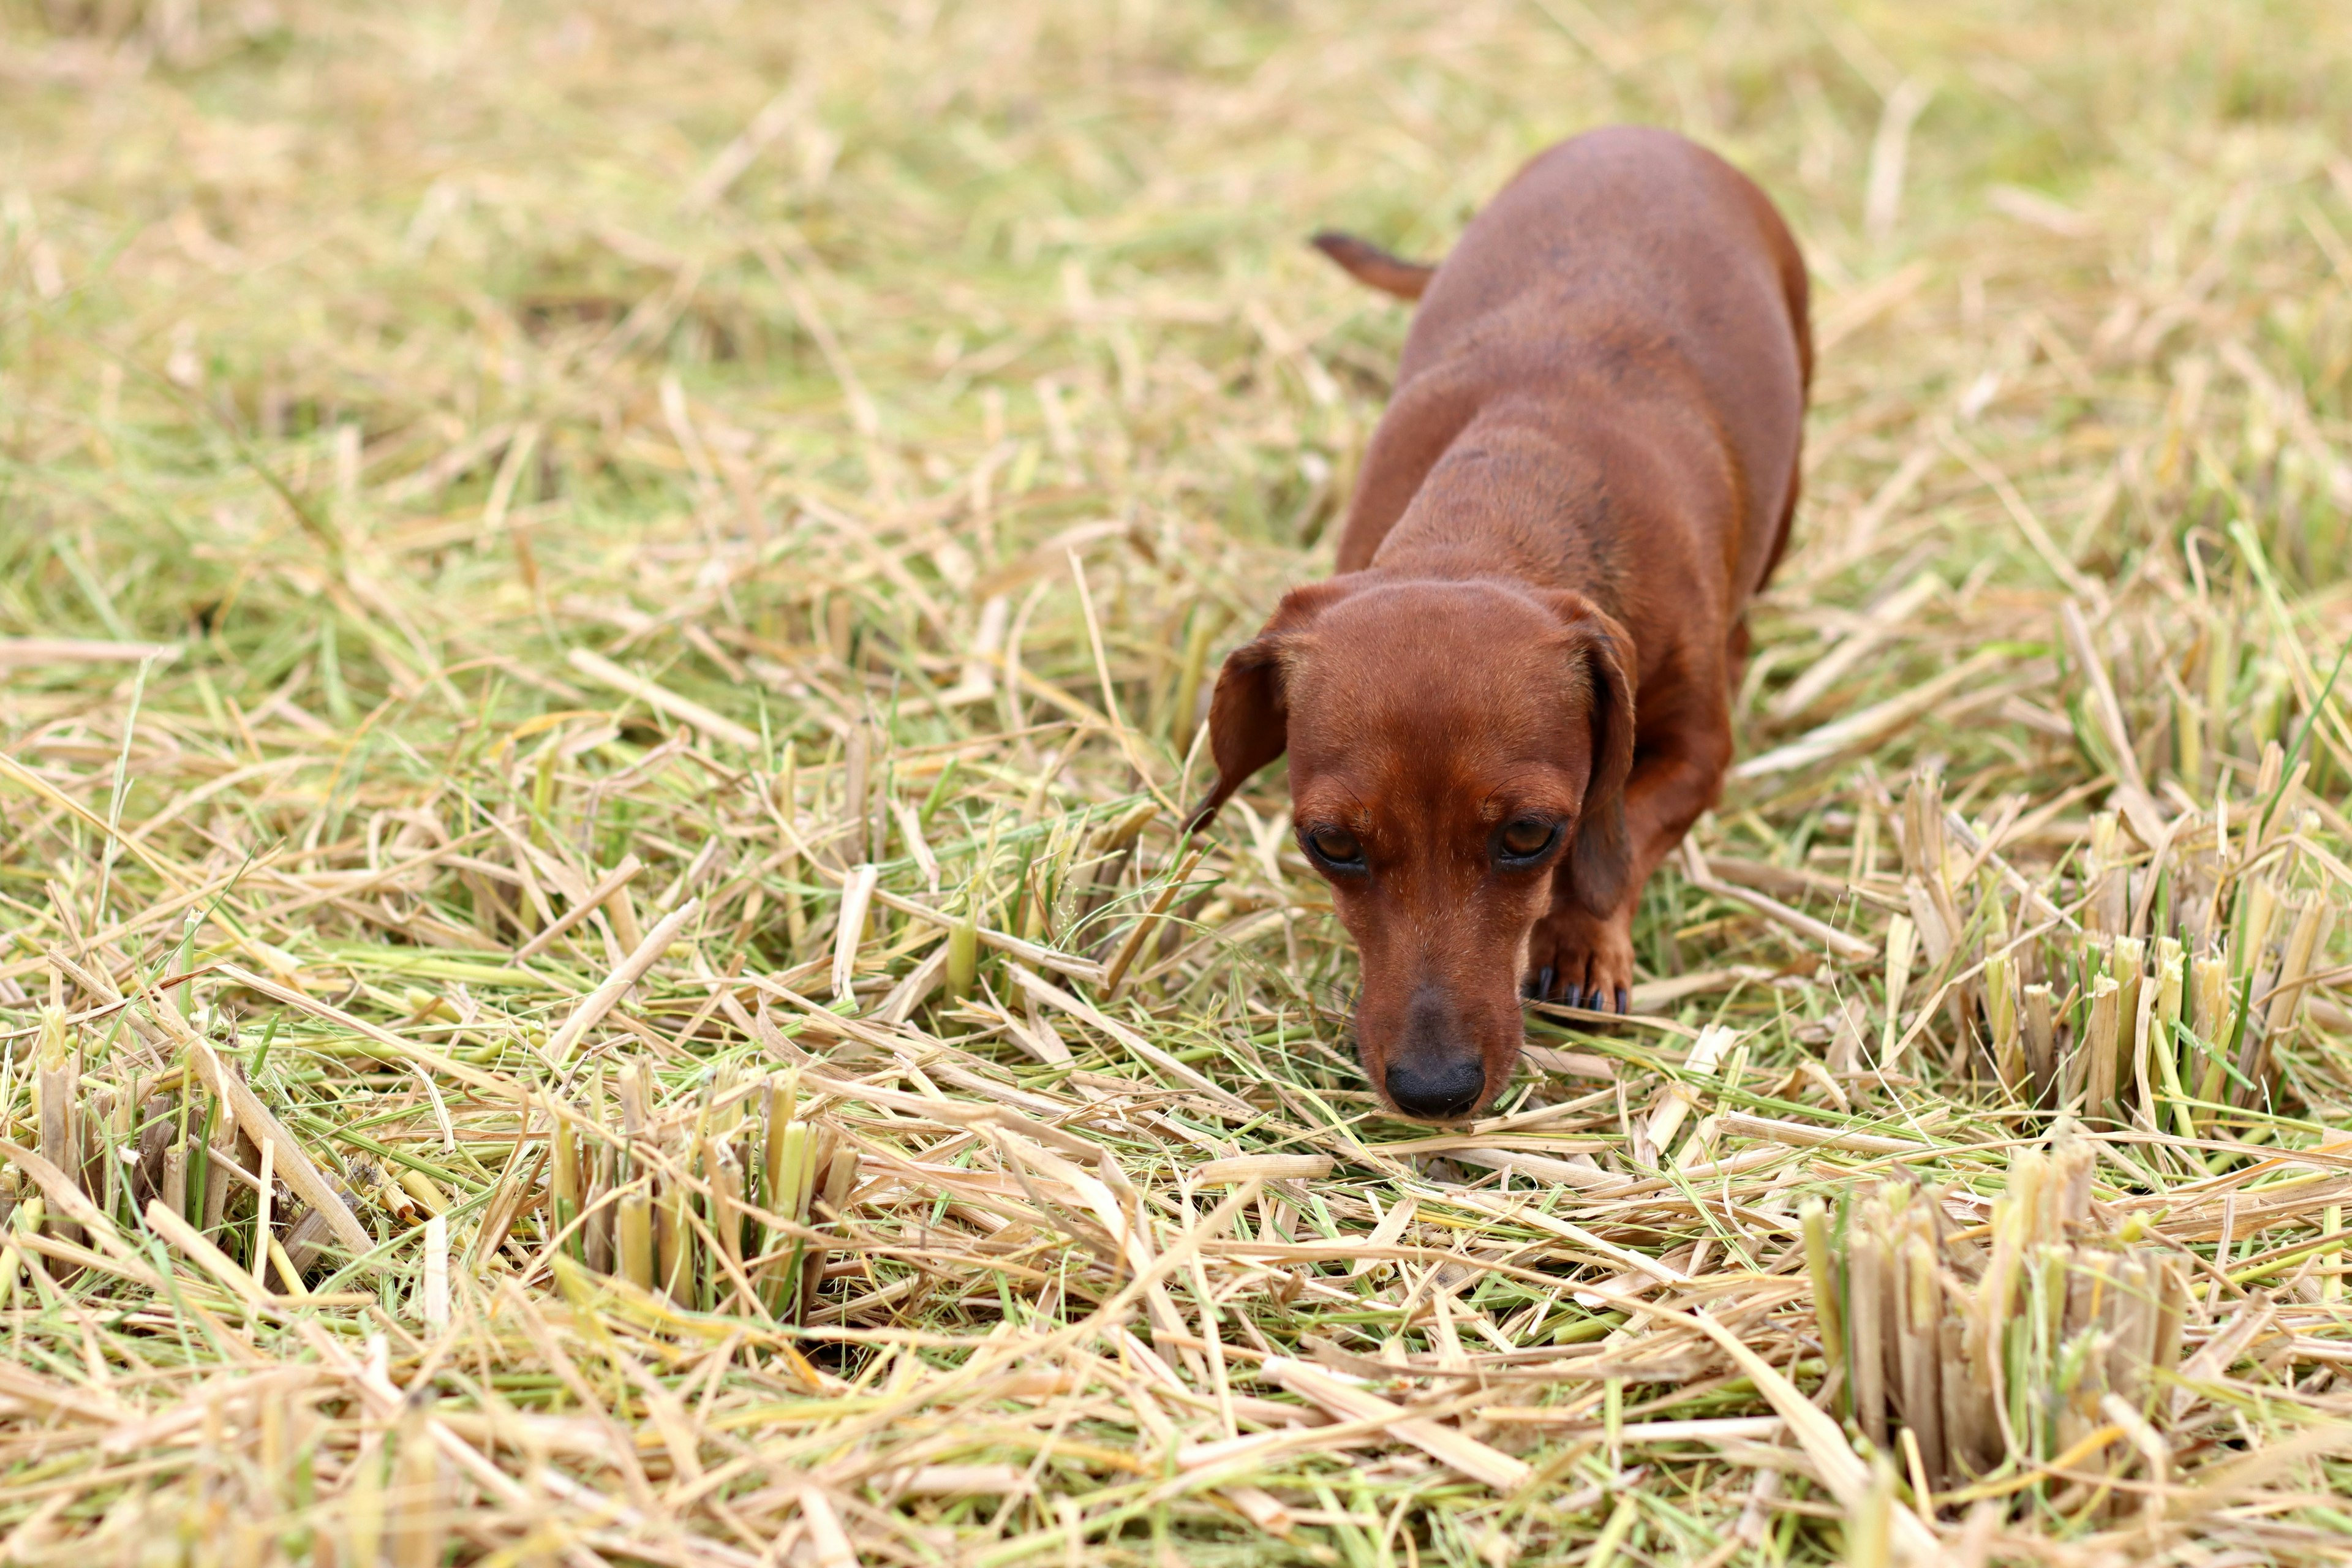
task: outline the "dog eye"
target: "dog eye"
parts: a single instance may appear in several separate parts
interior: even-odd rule
[[[1538,856],[1550,847],[1558,832],[1556,824],[1534,818],[1518,818],[1507,824],[1501,832],[1500,842],[1504,853],[1512,858],[1526,859]]]
[[[1314,855],[1328,863],[1343,868],[1360,867],[1363,858],[1362,848],[1357,837],[1342,829],[1323,827],[1307,834],[1307,844]]]

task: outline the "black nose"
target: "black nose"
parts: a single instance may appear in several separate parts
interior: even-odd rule
[[[1475,1058],[1439,1059],[1428,1062],[1402,1061],[1391,1066],[1385,1078],[1389,1093],[1400,1109],[1413,1117],[1430,1120],[1449,1120],[1465,1115],[1481,1098],[1485,1077],[1482,1065]]]

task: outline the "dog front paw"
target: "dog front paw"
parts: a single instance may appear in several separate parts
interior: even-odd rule
[[[1530,999],[1548,1000],[1600,1011],[1629,1012],[1633,961],[1630,908],[1602,919],[1570,906],[1556,908],[1538,921],[1529,942],[1528,968],[1522,982],[1522,994]]]

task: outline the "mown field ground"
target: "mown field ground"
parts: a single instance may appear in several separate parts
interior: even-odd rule
[[[24,1563],[1418,1563],[2338,1561],[2352,1444],[2344,1205],[2352,1189],[2352,12],[2315,5],[1058,4],[362,6],[5,0],[0,33],[0,1558]],[[1349,947],[1289,837],[1279,769],[1188,845],[1203,683],[1289,583],[1317,576],[1408,319],[1303,247],[1327,224],[1430,257],[1527,154],[1563,133],[1626,118],[1685,129],[1750,170],[1784,206],[1813,267],[1821,363],[1795,546],[1757,615],[1736,780],[1643,908],[1634,1019],[1531,1014],[1527,1069],[1485,1121],[1441,1131],[1384,1118],[1352,1064]]]

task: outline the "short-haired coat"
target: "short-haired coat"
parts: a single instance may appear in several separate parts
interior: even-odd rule
[[[1219,777],[1193,819],[1201,826],[1250,775],[1288,751],[1295,832],[1361,952],[1357,1031],[1362,1064],[1384,1101],[1410,1116],[1442,1121],[1473,1113],[1507,1083],[1523,1041],[1522,993],[1623,1012],[1633,980],[1632,921],[1642,885],[1718,793],[1732,752],[1731,691],[1746,651],[1745,608],[1782,552],[1795,500],[1811,360],[1806,271],[1790,232],[1759,187],[1716,155],[1666,131],[1622,126],[1583,134],[1538,155],[1478,214],[1442,264],[1417,268],[1344,236],[1317,242],[1362,280],[1418,301],[1391,401],[1370,443],[1329,579],[1288,593],[1259,634],[1226,659],[1211,704],[1211,745]]]

